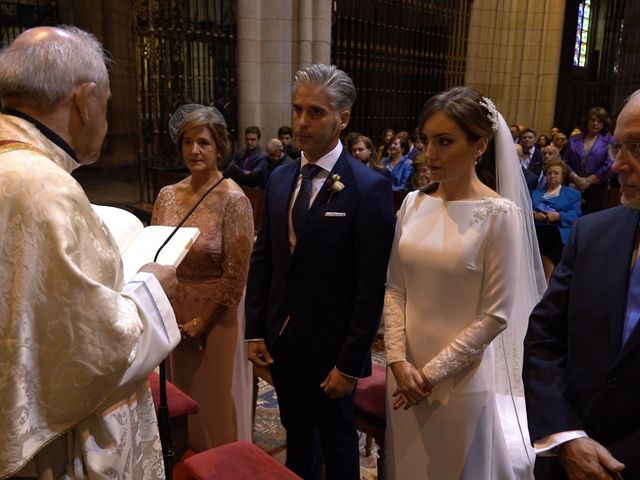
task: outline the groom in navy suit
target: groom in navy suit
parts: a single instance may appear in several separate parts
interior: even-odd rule
[[[561,261],[553,274],[548,291],[531,315],[529,329],[525,340],[524,379],[530,435],[538,456],[535,469],[536,479],[593,479],[640,478],[640,263],[638,259],[640,208],[640,95],[639,91],[632,95],[619,115],[615,132],[616,143],[609,147],[614,158],[613,170],[619,173],[623,205],[586,216],[576,221]]]
[[[318,479],[322,451],[327,479],[359,479],[358,435],[354,425],[354,389],[357,379],[371,374],[370,348],[381,316],[387,263],[393,235],[394,216],[391,186],[386,178],[352,158],[338,140],[347,125],[355,98],[355,88],[350,78],[334,66],[316,64],[297,71],[294,82],[293,121],[294,137],[302,152],[300,160],[274,170],[267,187],[261,226],[251,259],[246,299],[246,334],[249,360],[259,366],[268,366],[272,374],[280,408],[281,419],[287,434],[287,467],[305,479]]]

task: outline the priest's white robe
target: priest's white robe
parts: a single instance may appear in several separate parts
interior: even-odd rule
[[[0,147],[0,477],[37,475],[46,479],[165,479],[156,417],[147,378],[148,373],[177,345],[180,336],[172,309],[157,279],[151,274],[139,273],[128,285],[123,285],[121,260],[114,240],[92,209],[81,187],[69,173],[78,165],[66,152],[39,132],[31,123],[13,116],[0,115],[0,141],[18,141]]]

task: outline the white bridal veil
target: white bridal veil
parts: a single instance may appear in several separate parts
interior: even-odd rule
[[[510,130],[502,115],[496,111],[493,102],[485,98],[489,109],[497,120],[497,129],[495,137],[496,177],[496,190],[501,196],[514,202],[520,209],[523,235],[521,257],[516,267],[519,271],[516,297],[511,315],[508,321],[508,328],[500,335],[495,343],[495,377],[498,406],[505,435],[514,466],[519,465],[529,465],[529,472],[518,472],[518,478],[532,478],[532,469],[535,456],[531,446],[528,431],[522,378],[523,342],[527,330],[529,315],[546,290],[546,281],[544,275],[534,226],[530,196],[514,146]]]

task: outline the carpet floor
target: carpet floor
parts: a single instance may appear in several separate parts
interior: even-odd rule
[[[262,449],[284,463],[286,451],[285,431],[280,421],[276,393],[273,387],[261,379],[258,388],[258,395],[256,409],[254,431],[254,443]],[[360,480],[377,480],[377,448],[375,444],[369,455],[365,456],[365,435],[360,432]],[[374,363],[384,364],[384,356],[382,352],[374,349],[372,356]]]

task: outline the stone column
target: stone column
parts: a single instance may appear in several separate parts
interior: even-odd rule
[[[565,3],[552,0],[474,0],[469,31],[465,83],[476,88],[493,99],[508,123],[518,123],[534,128],[539,133],[547,134],[553,123],[562,39]]]
[[[243,146],[243,131],[249,124],[261,127],[263,147],[269,138],[276,136],[278,127],[291,124],[291,88],[293,75],[300,66],[316,62],[330,62],[331,24],[331,0],[271,0],[267,2],[256,0],[238,0],[238,40],[237,49],[238,71],[238,110],[239,144]]]

